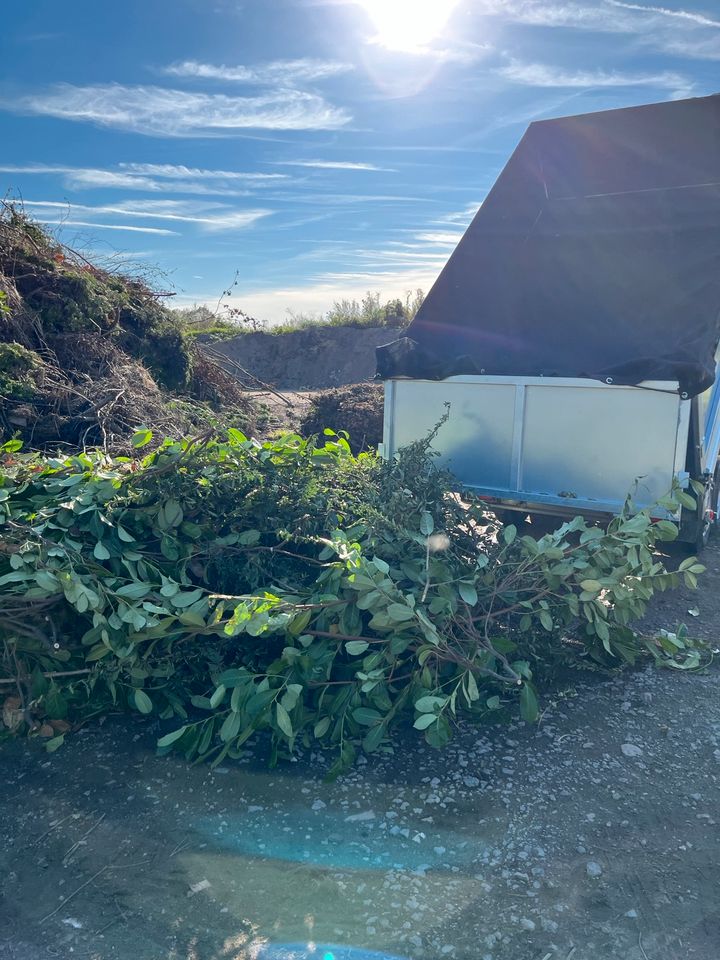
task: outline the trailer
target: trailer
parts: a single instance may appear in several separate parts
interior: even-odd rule
[[[432,443],[442,465],[454,472],[459,484],[487,500],[498,511],[605,519],[620,512],[629,494],[639,508],[649,507],[658,520],[669,516],[657,503],[676,483],[686,489],[692,480],[703,484],[697,510],[674,515],[681,539],[701,548],[717,517],[720,422],[720,96],[712,96],[532,123],[402,339],[377,349],[378,374],[385,382],[384,456],[393,457],[400,448],[426,436],[443,420]]]

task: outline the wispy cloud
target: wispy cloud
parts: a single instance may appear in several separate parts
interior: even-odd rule
[[[437,223],[442,224],[457,224],[465,228],[472,220],[482,204],[482,200],[477,200],[469,203],[460,210],[452,212],[438,219]]]
[[[131,190],[142,192],[166,192],[202,195],[243,196],[251,195],[252,191],[247,189],[239,190],[236,186],[241,183],[251,188],[273,185],[287,180],[287,175],[278,173],[273,174],[191,168],[177,165],[144,163],[121,163],[113,168],[88,168],[37,163],[0,165],[0,173],[30,175],[54,175],[62,177],[64,185],[71,190],[80,190],[97,188]]]
[[[47,210],[65,209],[70,214],[79,212],[89,217],[113,215],[121,217],[151,219],[196,225],[203,230],[215,232],[242,229],[250,226],[260,219],[269,215],[273,211],[265,210],[236,210],[220,204],[206,205],[185,201],[161,200],[132,200],[113,205],[92,206],[88,205],[72,205],[57,201],[24,201],[24,206],[41,212]]]
[[[294,160],[292,161],[276,161],[274,165],[326,169],[384,172],[398,172],[392,168],[379,166],[371,163],[348,161],[301,160]]]
[[[251,129],[282,130],[337,129],[347,124],[351,118],[346,110],[333,106],[317,94],[291,89],[281,89],[253,97],[233,97],[220,94],[195,93],[152,86],[127,86],[116,84],[85,86],[60,84],[44,92],[0,100],[0,108],[20,113],[50,116],[68,120],[90,122],[100,126],[113,127],[141,134],[168,137],[233,136]]]
[[[712,59],[720,58],[720,43],[716,33],[720,21],[701,13],[683,9],[673,9],[657,4],[645,4],[615,0],[476,0],[474,10],[481,15],[496,17],[504,21],[532,26],[566,28],[629,35],[642,45],[665,52],[680,54],[689,58]]]
[[[702,14],[691,11],[682,10],[675,10],[660,6],[648,5],[644,5],[633,3],[622,2],[622,0],[604,0],[609,6],[625,10],[654,14],[686,21],[701,26],[706,26],[720,28],[720,20],[712,19]]]
[[[305,82],[320,81],[353,70],[353,65],[339,61],[308,58],[291,60],[279,60],[250,65],[238,65],[234,66],[216,65],[189,60],[169,65],[162,70],[164,74],[181,77],[219,80],[260,85],[285,86]]]
[[[36,218],[38,222],[48,225],[55,225],[65,227],[90,228],[95,229],[132,232],[166,236],[177,235],[176,231],[159,228],[144,227],[128,225],[106,224],[88,221],[80,221],[68,219],[55,219],[37,215]]]
[[[235,171],[217,169],[195,168],[182,165],[146,163],[120,163],[119,167],[133,174],[156,176],[176,180],[201,180],[205,179],[214,180],[232,180],[255,181],[277,180],[286,178],[284,174]]]
[[[621,87],[641,86],[678,91],[689,91],[692,87],[692,82],[681,74],[670,71],[642,74],[600,70],[566,70],[556,66],[514,60],[496,71],[499,75],[515,83],[536,87],[582,88]]]

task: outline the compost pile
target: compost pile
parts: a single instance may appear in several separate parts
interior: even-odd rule
[[[177,435],[227,424],[252,431],[255,420],[255,407],[239,383],[185,338],[179,324],[160,296],[142,280],[103,270],[54,240],[13,205],[0,206],[0,437],[21,436],[26,445],[37,449],[78,449],[97,445],[116,453],[129,450],[129,439],[139,426]]]
[[[356,453],[375,448],[382,442],[383,432],[383,408],[384,398],[382,385],[377,383],[360,383],[317,392],[311,397],[308,410],[301,419],[300,430],[304,436],[321,435],[326,428],[337,432],[346,430],[352,451]]]

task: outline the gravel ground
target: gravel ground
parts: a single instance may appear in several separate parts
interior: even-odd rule
[[[82,731],[51,756],[29,743],[15,742],[0,751],[0,960],[44,960],[50,956],[83,960],[368,960],[372,957],[436,960],[718,960],[720,947],[720,673],[713,666],[699,674],[644,669],[608,679],[582,676],[553,696],[537,726],[518,723],[481,730],[464,726],[449,749],[438,754],[409,734],[393,755],[359,765],[341,781],[328,785],[320,777],[325,759],[313,756],[271,771],[250,753],[244,763],[211,770],[152,755],[157,726],[114,719]],[[689,622],[692,632],[714,642],[720,631],[720,548],[716,541],[707,551],[701,589],[663,595],[646,620],[653,627]]]

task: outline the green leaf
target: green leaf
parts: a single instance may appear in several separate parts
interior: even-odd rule
[[[135,542],[135,538],[124,528],[119,524],[118,524],[116,528],[119,539],[124,542]]]
[[[136,707],[141,714],[148,714],[152,712],[153,708],[153,702],[144,690],[138,688],[133,691],[133,700]]]
[[[352,712],[353,719],[359,724],[365,726],[371,726],[383,720],[383,715],[377,710],[365,707],[359,707]]]
[[[325,734],[329,728],[331,723],[331,719],[329,716],[325,716],[314,725],[313,734],[317,739],[321,739]]]
[[[103,643],[99,643],[92,647],[86,657],[86,661],[91,662],[99,660],[110,654],[112,652],[108,646]]]
[[[246,683],[251,676],[250,672],[245,668],[232,668],[223,672],[218,678],[218,682],[228,688],[236,687],[240,684]]]
[[[144,447],[152,441],[153,435],[152,429],[142,428],[134,433],[131,441],[134,448],[138,449]]]
[[[170,499],[163,504],[161,511],[162,523],[166,529],[174,528],[181,524],[184,516],[182,507],[178,501],[174,499]]]
[[[472,672],[468,672],[466,676],[467,678],[467,692],[468,700],[471,702],[477,701],[480,696],[475,678]]]
[[[414,704],[415,709],[422,713],[429,712],[434,712],[437,708],[442,707],[447,703],[447,698],[429,695],[427,695],[418,699]]]
[[[251,529],[245,531],[238,536],[238,541],[241,545],[250,546],[257,544],[261,538],[261,532],[255,529]]]
[[[210,706],[214,709],[218,707],[222,702],[225,696],[226,692],[226,687],[220,683],[210,698]]]
[[[667,520],[660,520],[653,525],[653,530],[663,541],[671,541],[677,539],[679,533],[679,529],[677,524]]]
[[[517,534],[517,527],[511,524],[504,527],[502,533],[504,541],[508,545],[512,544],[516,538]]]
[[[345,648],[348,654],[352,656],[357,656],[362,654],[368,649],[369,645],[368,641],[358,640],[345,642]]]
[[[110,553],[106,546],[99,540],[94,547],[93,554],[97,560],[106,560],[110,558]]]
[[[63,745],[64,741],[64,734],[62,734],[45,741],[45,748],[46,752],[51,753],[55,752],[59,747]]]
[[[551,615],[548,610],[542,609],[539,614],[539,618],[542,625],[547,631],[553,631],[553,619]]]
[[[139,599],[146,596],[150,589],[150,584],[137,581],[132,583],[124,585],[117,589],[116,594],[121,597],[129,599]]]
[[[472,607],[476,605],[478,601],[478,595],[474,584],[466,581],[460,581],[458,585],[458,590],[461,597],[465,603]]]
[[[539,708],[536,694],[528,682],[524,683],[520,693],[520,711],[522,719],[528,722],[535,722],[539,714]]]
[[[585,579],[580,582],[580,586],[583,591],[591,593],[595,593],[599,592],[602,588],[602,584],[598,580],[594,579]]]
[[[499,709],[501,705],[500,696],[495,695],[486,699],[486,705],[488,709],[493,710]]]
[[[367,734],[362,741],[363,750],[368,753],[371,753],[378,749],[378,748],[387,735],[387,731],[385,725],[381,723],[373,727]]]
[[[420,531],[426,537],[432,535],[434,528],[434,521],[432,515],[427,511],[423,511],[420,518]]]
[[[404,604],[396,603],[397,602],[389,604],[387,608],[387,615],[393,620],[397,622],[403,622],[412,619],[415,615],[414,610]]]
[[[158,739],[156,746],[160,748],[169,746],[181,738],[189,727],[186,724],[181,727],[173,731]]]
[[[241,718],[239,713],[231,711],[226,718],[221,727],[220,732],[220,738],[224,744],[231,741],[236,737],[240,730]]]
[[[187,593],[180,593],[172,597],[171,601],[174,607],[182,609],[190,606],[195,603],[204,596],[204,591],[199,588]]]
[[[420,730],[425,730],[438,720],[438,717],[434,714],[426,713],[418,717],[413,724],[414,728]]]
[[[279,701],[276,705],[276,715],[278,727],[289,739],[292,739],[294,735],[291,719],[288,713]]]
[[[43,570],[38,570],[35,575],[35,580],[40,587],[44,590],[51,593],[57,592],[60,588],[59,582],[55,576],[47,571]]]

